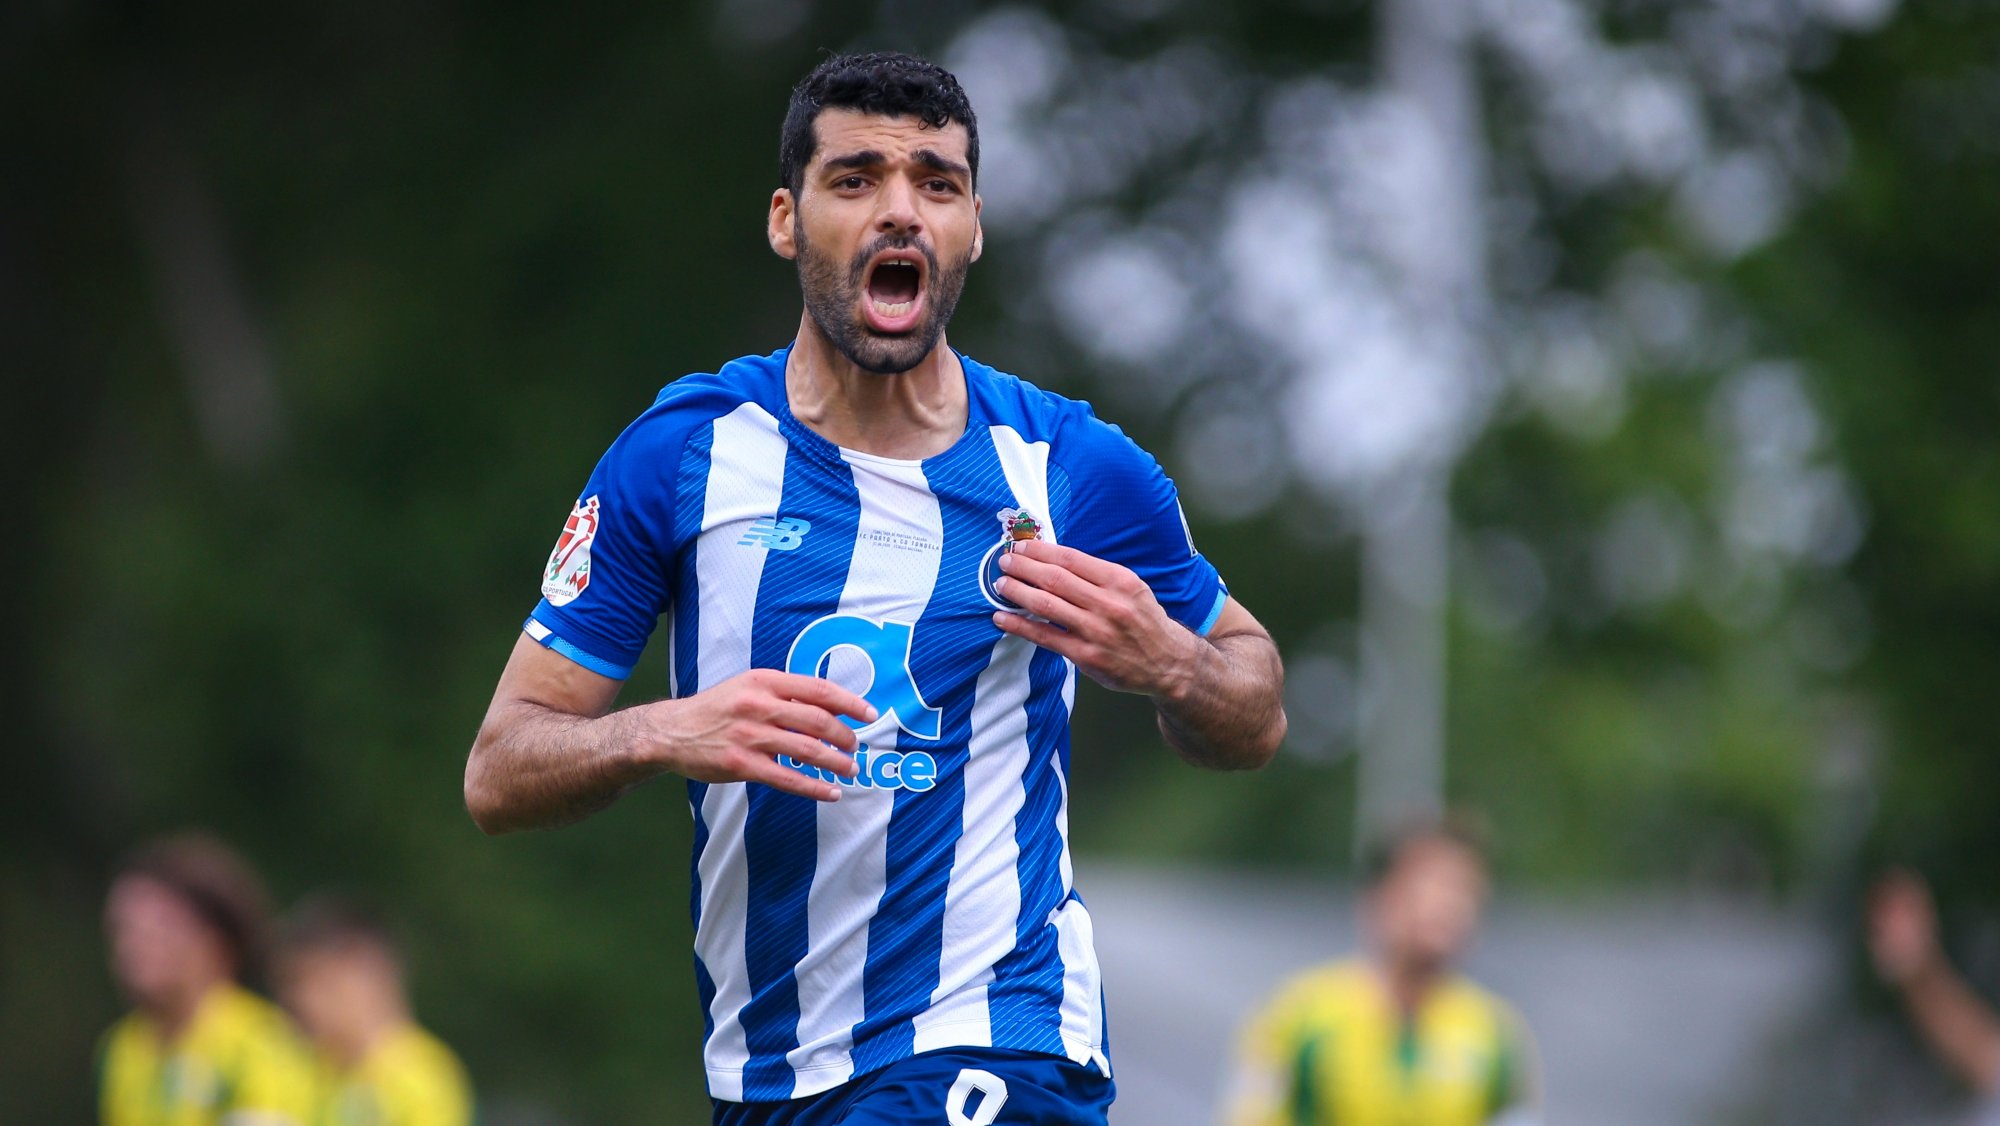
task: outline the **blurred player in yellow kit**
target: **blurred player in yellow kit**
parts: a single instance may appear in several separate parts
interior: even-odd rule
[[[1517,1126],[1540,1122],[1533,1045],[1522,1022],[1504,1002],[1455,972],[1455,965],[1474,935],[1486,893],[1485,860],[1470,834],[1451,826],[1427,825],[1396,838],[1377,863],[1364,903],[1367,954],[1310,971],[1288,982],[1245,1030],[1230,1124],[1234,1126]]]
[[[245,862],[212,838],[190,834],[161,840],[140,850],[119,870],[108,893],[105,916],[113,974],[135,1009],[107,1032],[100,1054],[99,1103],[102,1126],[307,1126],[312,1084],[305,1051],[281,1011],[240,984],[255,967],[266,916],[263,886]]]
[[[415,1023],[408,1003],[400,954],[386,927],[372,914],[350,903],[323,896],[301,906],[287,923],[282,939],[277,978],[280,996],[311,1040],[317,1057],[317,1094],[311,1126],[469,1126],[473,1115],[472,1094],[463,1066],[450,1048]]]

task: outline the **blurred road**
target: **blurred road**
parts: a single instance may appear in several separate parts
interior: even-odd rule
[[[1713,1121],[1750,1088],[1775,1036],[1810,1004],[1834,966],[1832,943],[1803,920],[1764,910],[1691,900],[1614,898],[1585,902],[1543,903],[1508,895],[1495,907],[1470,967],[1473,976],[1514,1001],[1534,1030],[1543,1058],[1551,1126],[1678,1126]],[[1105,969],[1118,1097],[1113,1126],[1181,1126],[1215,1122],[1236,1030],[1248,1011],[1286,976],[1306,965],[1354,950],[1357,934],[1351,893],[1318,880],[1084,863],[1079,874]]]

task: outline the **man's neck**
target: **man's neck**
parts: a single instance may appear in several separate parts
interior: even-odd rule
[[[968,415],[968,395],[962,365],[943,340],[912,369],[886,376],[860,368],[835,348],[809,316],[803,316],[797,340],[789,356],[784,377],[790,410],[802,423],[840,447],[881,457],[916,460],[936,455],[951,447],[964,432]]]
[[[226,977],[205,978],[190,980],[172,994],[140,1007],[158,1028],[162,1039],[171,1044],[188,1032],[203,1004],[228,982]]]
[[[1398,1012],[1407,1018],[1414,1015],[1444,975],[1443,968],[1404,963],[1383,958],[1376,961],[1376,971],[1383,988]]]
[[[324,1046],[339,1068],[348,1071],[358,1068],[375,1048],[391,1035],[411,1023],[409,1010],[400,1004],[383,1003],[373,1006],[342,1035],[332,1039]]]

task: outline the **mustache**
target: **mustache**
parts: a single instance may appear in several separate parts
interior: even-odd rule
[[[860,250],[850,264],[850,276],[852,283],[858,286],[865,280],[868,263],[880,253],[891,250],[915,249],[925,260],[927,267],[926,278],[937,278],[940,273],[939,262],[933,249],[924,242],[906,235],[884,235]]]

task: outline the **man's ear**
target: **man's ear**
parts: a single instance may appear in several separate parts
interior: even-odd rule
[[[767,220],[767,241],[776,254],[788,260],[797,258],[797,251],[794,230],[796,218],[796,207],[791,191],[787,188],[779,188],[772,193]]]
[[[979,221],[983,207],[983,199],[975,193],[974,198],[975,220],[975,233],[970,260],[976,262],[983,252],[983,224]]]

